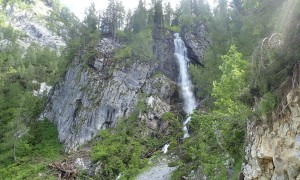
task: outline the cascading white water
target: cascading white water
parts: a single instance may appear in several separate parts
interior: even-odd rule
[[[192,90],[193,86],[188,73],[188,61],[189,61],[187,57],[187,49],[182,39],[180,38],[179,33],[175,33],[174,35],[175,37],[174,41],[175,49],[175,55],[177,59],[179,67],[180,76],[179,77],[179,81],[181,89],[181,93],[183,98],[183,107],[184,111],[188,116],[186,120],[184,121],[183,125],[184,125],[183,129],[184,133],[184,138],[190,137],[189,136],[187,128],[187,124],[190,120],[191,119],[190,115],[196,107],[197,106],[195,98]]]

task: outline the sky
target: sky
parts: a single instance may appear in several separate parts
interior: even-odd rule
[[[64,5],[70,9],[75,15],[81,19],[83,19],[85,9],[93,2],[95,3],[97,10],[102,9],[106,9],[106,8],[108,4],[108,0],[66,0],[60,0],[61,4]],[[139,0],[120,0],[122,1],[126,11],[129,9],[133,9],[132,10],[137,7],[138,3]],[[175,8],[178,3],[179,5],[179,0],[164,0],[164,2],[171,2],[172,7]],[[215,0],[206,0],[208,1],[211,6]]]

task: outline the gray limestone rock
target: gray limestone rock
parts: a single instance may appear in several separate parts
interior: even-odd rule
[[[192,32],[184,32],[182,33],[182,37],[184,41],[187,48],[188,54],[189,59],[195,64],[200,64],[198,65],[204,66],[205,64],[205,62],[203,62],[204,57],[204,53],[207,48],[209,45],[210,41],[207,34],[206,28],[204,24],[198,24],[198,25],[194,27]]]
[[[170,110],[170,100],[177,90],[177,84],[164,76],[158,78],[152,75],[155,67],[145,62],[135,62],[129,66],[119,67],[113,63],[111,55],[115,49],[121,45],[109,39],[103,39],[97,47],[102,53],[105,58],[96,58],[93,67],[88,67],[78,59],[74,60],[71,66],[68,70],[62,83],[54,88],[45,107],[42,117],[48,119],[57,124],[59,135],[59,140],[64,143],[66,151],[69,152],[77,149],[78,147],[94,137],[100,130],[116,125],[117,120],[121,117],[127,116],[134,110],[139,99],[139,94],[143,93],[150,97],[153,94],[157,95],[154,101],[159,103],[154,103],[156,111],[151,113],[156,117],[160,117],[165,112]]]
[[[245,150],[245,164],[243,168],[243,172],[246,180],[255,179],[270,179],[274,180],[285,179],[296,179],[300,174],[300,139],[299,126],[300,122],[299,115],[300,117],[299,94],[299,85],[289,92],[286,97],[287,107],[282,110],[282,115],[279,117],[272,115],[265,117],[266,121],[263,121],[264,125],[258,124],[259,120],[249,120],[247,124],[247,138]]]
[[[154,39],[153,51],[158,61],[158,65],[157,70],[158,71],[166,75],[167,77],[176,82],[178,81],[178,70],[177,63],[174,56],[175,47],[174,46],[174,39],[173,34],[171,31],[163,29],[156,29],[153,33],[153,41]]]
[[[29,4],[30,8],[25,10],[17,3],[11,3],[7,5],[5,11],[7,16],[6,20],[14,29],[22,32],[26,36],[22,36],[18,41],[20,45],[26,48],[33,42],[39,44],[43,46],[47,46],[56,49],[58,49],[65,46],[65,43],[61,36],[57,35],[56,33],[49,29],[46,21],[50,14],[53,10],[51,6],[46,6],[48,5],[44,3],[49,3],[53,0],[44,0],[47,2],[39,1],[34,2],[32,1],[25,1]],[[0,7],[1,11],[3,7]],[[63,27],[62,30],[63,32]]]

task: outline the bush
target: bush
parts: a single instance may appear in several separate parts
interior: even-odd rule
[[[172,31],[173,32],[180,32],[180,27],[178,26],[170,26],[166,27],[167,29]]]
[[[278,99],[276,95],[273,93],[270,92],[266,93],[260,101],[259,104],[259,111],[264,114],[268,113],[275,109],[277,106]]]
[[[153,53],[152,44],[152,38],[151,31],[149,30],[145,30],[140,32],[134,37],[132,44],[132,54],[135,59],[146,62],[155,60],[155,57]]]
[[[42,120],[44,121],[37,121],[31,124],[30,130],[29,133],[31,136],[29,143],[32,145],[33,149],[32,155],[36,156],[40,156],[44,158],[51,159],[57,159],[62,152],[63,152],[63,148],[58,139],[58,132],[56,126],[52,123],[47,120]]]
[[[47,168],[47,164],[52,161],[54,161],[60,158],[62,153],[63,147],[58,141],[58,133],[55,126],[51,122],[44,120],[46,121],[37,121],[31,124],[30,126],[28,142],[27,146],[30,147],[30,153],[25,154],[27,155],[19,158],[18,162],[5,165],[4,166],[0,165],[0,179],[32,179],[41,179],[39,178],[48,179],[57,179],[54,177],[46,173]]]
[[[140,141],[133,137],[133,132],[127,132],[131,130],[125,122],[122,122],[118,125],[122,127],[116,129],[115,133],[109,130],[105,130],[101,132],[99,136],[100,140],[93,146],[92,153],[92,157],[93,161],[101,161],[102,165],[99,174],[104,177],[108,179],[114,179],[121,173],[124,178],[128,179],[132,178],[139,173],[142,168],[146,166],[148,160],[144,159],[141,159],[143,153],[144,153],[145,149],[142,145]]]
[[[147,106],[144,101],[140,100],[137,105],[138,108],[126,119],[119,120],[119,123],[116,128],[101,131],[98,137],[99,140],[93,145],[92,152],[92,158],[94,162],[101,161],[101,169],[98,176],[107,179],[115,179],[121,172],[122,174],[121,179],[133,179],[141,170],[147,166],[148,159],[147,158],[147,154],[163,144],[167,141],[172,139],[174,145],[174,138],[179,134],[181,138],[184,134],[179,133],[182,128],[181,124],[173,113],[165,113],[163,116],[163,121],[168,121],[168,129],[163,130],[164,132],[154,132],[150,134],[147,134],[147,128],[144,121],[139,121],[138,114],[147,112]],[[165,132],[168,132],[166,135]]]
[[[117,50],[114,55],[114,58],[119,61],[120,60],[128,59],[132,57],[132,47],[129,45],[125,46],[124,47]]]

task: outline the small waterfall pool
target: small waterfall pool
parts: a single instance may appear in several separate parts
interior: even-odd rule
[[[174,40],[175,50],[175,55],[178,63],[179,69],[179,82],[181,90],[181,94],[183,98],[183,107],[184,111],[187,115],[187,117],[183,124],[184,138],[190,137],[189,136],[187,126],[187,124],[191,119],[190,115],[196,107],[197,105],[196,100],[193,93],[193,87],[188,71],[188,63],[189,61],[187,57],[187,49],[184,43],[179,34],[180,33],[176,33],[174,34],[175,38]]]

